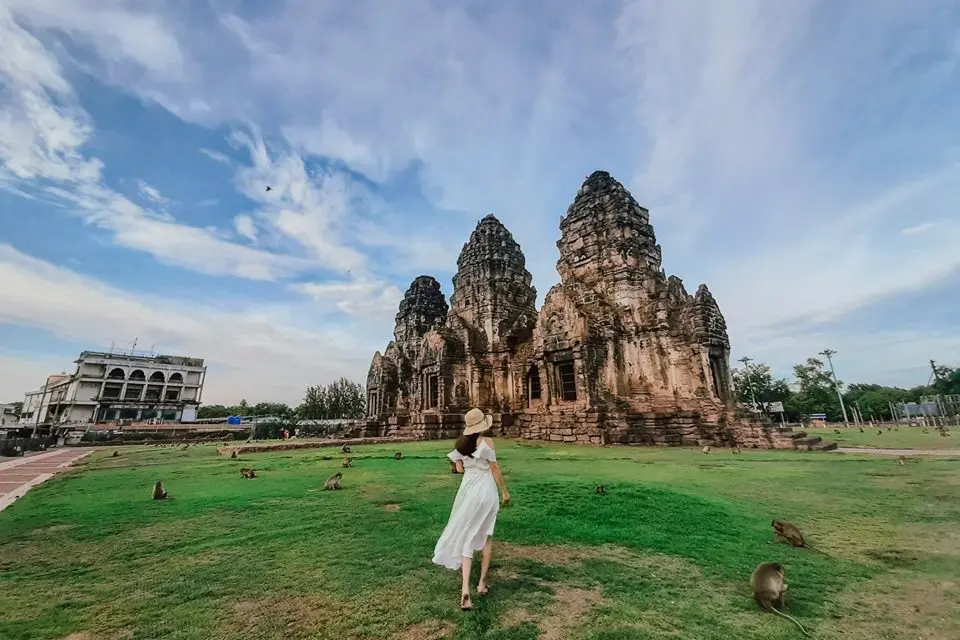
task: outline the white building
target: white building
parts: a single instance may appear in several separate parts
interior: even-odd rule
[[[0,428],[17,424],[19,420],[19,412],[15,405],[9,404],[0,404]]]
[[[196,418],[206,371],[203,359],[166,355],[143,355],[84,351],[76,361],[75,373],[49,376],[44,386],[25,394],[20,424],[110,422],[118,420],[143,421],[157,418],[166,421],[192,422]]]

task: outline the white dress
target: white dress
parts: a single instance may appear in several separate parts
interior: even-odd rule
[[[495,451],[483,439],[471,457],[464,456],[455,450],[448,455],[451,461],[463,461],[464,472],[448,522],[435,548],[433,562],[455,571],[461,567],[463,556],[472,557],[475,552],[483,549],[489,536],[493,535],[499,507],[499,494],[491,469],[491,463],[496,461]]]

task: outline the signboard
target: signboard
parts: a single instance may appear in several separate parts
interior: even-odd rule
[[[240,425],[241,423],[241,417],[237,416],[229,416],[227,419],[227,423],[231,425]]]
[[[765,403],[765,409],[769,412],[773,412],[780,413],[784,412],[784,409],[782,401],[773,402]]]

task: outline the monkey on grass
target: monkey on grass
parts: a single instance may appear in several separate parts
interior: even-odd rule
[[[342,462],[342,467],[347,468],[352,467],[352,460],[350,457],[346,457]]]
[[[153,500],[163,500],[168,498],[167,492],[164,488],[160,480],[157,480],[153,488],[152,495]]]
[[[236,450],[233,450],[231,453],[231,459],[235,459],[237,458],[237,454]]]
[[[338,490],[342,489],[340,482],[342,476],[342,472],[337,472],[329,477],[324,484],[324,490]]]
[[[739,444],[735,444],[732,448],[732,453],[735,454],[741,454],[742,452],[741,448]]]
[[[711,446],[707,445],[703,447],[702,452],[705,454],[709,454],[711,450]]]
[[[897,464],[902,466],[906,464],[906,460],[904,456],[900,455],[897,460]]]
[[[341,453],[350,453],[351,451],[350,447],[348,445],[344,444],[341,447]]]
[[[599,495],[606,495],[606,489],[604,485],[602,484],[597,484],[595,488],[595,492]]]
[[[785,574],[783,566],[778,563],[760,563],[751,575],[751,586],[755,600],[761,608],[781,616],[793,622],[803,634],[809,636],[807,632],[797,620],[782,611],[784,596],[788,586],[785,580]]]
[[[402,452],[398,451],[396,453],[395,451],[394,457],[396,460],[400,460],[402,457]]]
[[[115,450],[114,450],[112,454],[112,457],[117,457],[119,456],[119,452]]]
[[[241,477],[245,479],[251,479],[256,478],[256,474],[254,469],[250,468],[241,468],[240,473]]]
[[[774,530],[774,539],[772,543],[782,542],[781,541],[789,543],[792,547],[805,548],[824,555],[828,555],[817,549],[812,547],[806,543],[803,536],[798,527],[789,522],[777,520],[773,520],[771,523]]]

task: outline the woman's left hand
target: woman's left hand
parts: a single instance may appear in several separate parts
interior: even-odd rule
[[[509,492],[508,491],[504,491],[502,497],[502,501],[503,507],[509,507],[511,503],[511,497]]]

